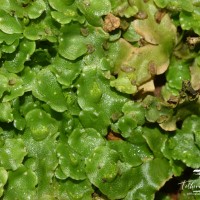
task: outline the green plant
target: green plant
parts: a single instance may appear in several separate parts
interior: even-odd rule
[[[199,98],[200,84],[200,56],[199,52],[200,32],[200,1],[178,0],[174,1],[164,0],[150,0],[146,1],[138,0],[57,0],[1,0],[0,15],[0,56],[1,60],[0,79],[0,197],[5,200],[17,199],[24,200],[44,199],[75,200],[105,199],[144,200],[157,198],[165,200],[170,198],[167,193],[158,192],[166,182],[174,177],[179,177],[187,167],[194,169],[200,168],[200,103]],[[185,189],[180,195],[179,199],[188,199]],[[200,185],[198,178],[195,183]],[[195,195],[190,197],[196,199]]]

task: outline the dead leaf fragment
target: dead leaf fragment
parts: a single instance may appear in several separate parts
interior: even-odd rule
[[[162,19],[163,19],[164,15],[165,17],[166,11],[164,10],[158,10],[155,14],[155,19],[158,24],[160,24]]]
[[[107,140],[122,140],[122,139],[118,134],[111,132],[109,132],[107,136]]]
[[[105,17],[104,22],[103,28],[106,32],[110,32],[120,27],[120,18],[117,17],[110,13]]]

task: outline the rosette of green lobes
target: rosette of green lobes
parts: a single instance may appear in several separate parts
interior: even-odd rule
[[[24,1],[6,0],[2,0],[1,3],[1,9],[2,9],[11,13],[15,16],[19,17],[17,18],[22,18],[26,19],[27,18],[31,19],[35,19],[39,17],[46,9],[46,5],[44,1],[43,0],[29,1]]]
[[[112,6],[112,10],[115,15],[117,16],[129,18],[133,16],[138,12],[138,8],[137,7],[135,4],[135,2],[131,0],[132,1],[122,1],[110,0]]]
[[[20,107],[20,100],[19,98],[15,98],[17,99],[13,100],[13,108],[12,112],[13,116],[13,126],[17,129],[21,131],[24,130],[24,129],[26,125],[26,121],[22,115],[21,114],[20,109],[19,111]]]
[[[179,96],[179,93],[182,88],[182,85],[183,81],[187,81],[191,79],[190,66],[190,62],[184,60],[180,60],[174,57],[172,57],[169,67],[166,73],[166,76],[167,82],[165,86],[163,86],[162,90],[162,94],[164,98],[166,101],[170,99],[171,96]]]
[[[143,84],[153,79],[154,75],[162,74],[167,70],[169,63],[170,54],[176,43],[176,28],[173,24],[168,14],[163,17],[160,23],[156,22],[155,15],[158,11],[158,10],[152,1],[145,2],[143,1],[136,1],[135,3],[138,8],[138,13],[147,16],[141,19],[137,19],[133,21],[132,25],[134,29],[137,34],[144,38],[147,43],[142,46],[136,47],[122,38],[116,42],[111,44],[109,49],[108,56],[110,58],[110,62],[112,66],[114,65],[113,73],[118,75],[117,78],[113,78],[111,82],[111,86],[124,93],[135,94],[138,90],[143,88]],[[156,59],[155,60],[155,55],[158,55]]]
[[[25,39],[23,39],[20,43],[18,48],[16,52],[7,56],[7,60],[4,62],[2,67],[6,69],[8,71],[13,73],[17,73],[23,70],[24,68],[24,63],[29,60],[31,55],[34,53],[36,46],[34,41],[30,41]]]
[[[33,95],[40,100],[45,102],[54,110],[58,112],[62,112],[66,110],[67,110],[67,102],[60,85],[57,81],[56,76],[47,68],[45,68],[38,72],[38,73],[36,76],[32,89]]]
[[[1,30],[0,31],[0,43],[2,44],[4,42],[8,45],[14,44],[13,43],[21,38],[22,38],[22,34],[21,33],[17,33],[9,34],[6,33]]]
[[[29,1],[26,3],[24,3],[23,12],[25,13],[24,16],[26,16],[27,14],[28,18],[33,19],[35,19],[41,16],[44,11],[45,13],[46,8],[46,4],[45,1],[41,0],[37,1]]]
[[[33,109],[26,114],[25,118],[27,127],[29,127],[33,138],[39,141],[45,139],[46,137],[50,137],[56,133],[57,133],[58,129],[58,122],[49,115],[51,114],[49,114],[44,111],[40,109]]]
[[[111,67],[106,57],[106,52],[104,48],[104,46],[108,45],[107,41],[109,40],[109,34],[104,31],[101,27],[95,27],[88,24],[86,27],[82,27],[81,30],[81,34],[84,36],[87,43],[87,47],[88,49],[87,54],[83,57],[82,64],[83,62],[83,67],[87,69],[88,68],[93,68],[95,67],[102,70],[106,72],[107,71],[109,77],[109,71]]]
[[[144,127],[143,130],[143,136],[145,139],[149,147],[153,153],[156,158],[163,158],[164,156],[161,150],[162,149],[164,148],[166,140],[167,140],[167,136],[163,131],[158,129],[159,128],[150,128]]]
[[[125,197],[128,191],[129,191],[133,184],[134,180],[132,177],[134,169],[128,163],[124,163],[120,161],[119,155],[117,151],[113,150],[106,146],[98,146],[94,151],[86,160],[86,169],[85,169],[90,182],[100,189],[100,191],[104,194],[110,199],[120,199]]]
[[[4,169],[6,168],[0,167],[0,198],[3,194],[4,192],[4,186],[7,182],[8,176],[8,172]]]
[[[13,108],[12,110],[10,102],[2,102],[4,103],[0,103],[0,122],[8,122],[8,123],[13,121]]]
[[[91,200],[92,198],[93,189],[91,185],[91,184],[88,179],[81,181],[76,181],[71,179],[67,179],[67,180],[60,183],[59,192],[58,200],[59,199],[66,200],[64,199],[71,200]]]
[[[166,74],[166,77],[169,87],[174,88],[178,90],[181,90],[182,86],[182,82],[185,80],[190,80],[190,68],[189,70],[190,63],[186,61],[177,59],[173,57],[172,56],[171,62],[169,66],[168,70]]]
[[[154,0],[154,1],[158,7],[163,8],[167,7],[167,8],[179,11],[182,10],[189,11],[187,12],[192,12],[193,10],[193,1],[187,0],[177,0],[173,1],[167,0]]]
[[[73,60],[74,60],[85,54],[88,50],[87,45],[87,43],[84,36],[82,36],[80,31],[81,29],[81,28],[80,24],[76,23],[71,23],[63,26],[60,31],[61,31],[59,38],[59,43],[58,50],[59,54],[66,58],[66,59]]]
[[[200,27],[199,23],[200,17],[200,8],[198,7],[194,7],[194,8],[193,12],[186,12],[184,11],[180,13],[180,20],[181,28],[184,30],[188,30],[192,29],[196,34],[200,35]]]
[[[200,120],[199,116],[195,115],[191,115],[193,116],[190,116],[184,120],[182,127],[183,130],[188,131],[194,134],[194,139],[195,143],[199,148],[200,146],[200,130],[199,132],[200,128]]]
[[[133,94],[137,92],[137,87],[131,83],[131,82],[130,78],[126,76],[126,73],[119,74],[122,68],[122,71],[126,71],[128,72],[128,76],[131,75],[132,77],[132,73],[135,71],[134,67],[131,66],[126,63],[124,63],[124,61],[129,59],[133,52],[132,49],[133,48],[131,44],[122,39],[119,39],[119,40],[115,42],[110,44],[109,50],[109,54],[108,55],[111,66],[114,66],[113,70],[112,68],[113,73],[118,73],[118,75],[117,79],[112,78],[110,84],[113,88],[114,87],[119,91],[124,93]]]
[[[139,102],[129,101],[127,103],[126,102],[122,108],[122,113],[123,111],[124,115],[127,115],[131,117],[135,120],[138,125],[143,125],[145,122],[145,109]]]
[[[117,125],[117,126],[121,133],[123,137],[127,138],[128,137],[134,132],[134,129],[136,129],[137,125],[136,121],[131,117],[133,116],[126,115],[122,117],[121,117],[115,125]]]
[[[19,40],[17,38],[11,45],[3,44],[2,47],[2,52],[7,53],[13,53],[15,51],[19,44]]]
[[[56,10],[52,11],[51,10],[51,15],[58,23],[63,24],[67,24],[71,22],[72,21],[77,21],[81,23],[81,24],[85,21],[85,17],[80,12],[77,8],[77,4],[76,1],[72,0],[68,0],[68,1],[61,0],[57,1],[49,0],[49,3],[52,8]]]
[[[81,62],[80,60],[70,61],[58,55],[53,60],[51,66],[51,70],[56,76],[58,82],[65,87],[70,88],[74,80],[78,77],[81,72]]]
[[[135,199],[142,200],[154,200],[155,196],[155,192],[159,190],[165,183],[167,181],[171,178],[173,174],[168,160],[164,158],[156,158],[152,160],[149,160],[151,161],[145,163],[138,167],[132,169],[131,179],[134,179],[131,190],[128,193],[124,199],[125,200]]]
[[[68,142],[71,148],[72,148],[77,152],[84,157],[86,157],[90,155],[94,150],[97,147],[102,145],[102,146],[106,144],[105,140],[103,138],[100,133],[98,133],[95,129],[89,128],[85,129],[77,129],[73,130],[69,137]]]
[[[4,193],[3,199],[7,200],[14,199],[19,199],[24,200],[29,199],[27,200],[36,199],[37,195],[36,193],[37,177],[34,171],[31,170],[22,165],[18,169],[14,171],[10,171],[9,174],[7,186],[7,190]]]
[[[0,74],[0,78],[1,82],[0,87],[0,99],[2,97],[4,93],[7,89],[9,79],[8,81],[8,79],[4,74]]]
[[[134,134],[135,129],[139,126],[142,126],[145,122],[145,110],[143,106],[137,102],[129,101],[127,102],[126,102],[122,108],[122,112],[125,114],[123,116],[119,118],[119,120],[113,125],[118,128],[121,133],[123,137],[127,138]]]
[[[24,37],[30,40],[48,40],[48,41],[53,43],[57,42],[59,33],[60,24],[59,24],[51,17],[50,13],[46,12],[46,14],[35,20],[31,20],[29,24],[28,25],[24,27],[24,29],[23,33]]]
[[[67,9],[68,7],[69,6],[73,4],[75,0],[58,0],[56,1],[52,0],[48,0],[49,3],[52,8],[56,10],[61,11],[61,12]]]
[[[191,84],[194,90],[198,90],[199,89],[200,73],[200,57],[198,57],[200,56],[196,57],[194,62],[190,68],[191,76]]]
[[[152,159],[152,155],[150,151],[148,152],[143,150],[142,146],[141,144],[141,149],[139,146],[131,144],[131,143],[121,140],[117,141],[110,141],[108,142],[108,146],[112,149],[118,152],[119,156],[121,161],[134,167],[138,166],[142,164],[144,160],[143,159],[146,155],[146,158]]]
[[[11,34],[22,33],[23,31],[22,25],[20,21],[16,18],[12,16],[7,12],[4,10],[0,9],[0,30],[4,32],[4,33]]]
[[[77,5],[80,11],[82,12],[86,19],[91,25],[96,26],[101,26],[103,21],[102,18],[102,16],[108,14],[111,10],[111,4],[109,0],[100,0],[102,1],[94,0],[77,0]]]
[[[1,161],[0,166],[4,167],[6,169],[16,170],[17,169],[21,166],[25,156],[27,155],[27,151],[24,143],[23,140],[19,138],[20,139],[6,139],[4,144],[1,148],[0,146],[0,159]]]
[[[169,138],[166,142],[165,146],[162,151],[163,151],[163,153],[166,157],[171,158],[175,160],[179,160],[186,164],[189,167],[195,168],[199,168],[200,166],[200,162],[199,157],[200,153],[199,146],[200,145],[199,140],[200,131],[199,133],[200,122],[200,118],[196,115],[192,115],[190,116],[184,120],[181,130],[177,130],[175,135]]]
[[[9,34],[5,33],[4,32],[0,30],[0,39],[1,49],[2,53],[13,53],[16,49],[18,47],[20,38],[22,38],[22,34],[20,33]]]
[[[173,109],[168,106],[165,102],[160,99],[159,98],[148,95],[143,101],[143,105],[146,109],[145,110],[145,115],[146,119],[150,122],[159,122],[157,123],[161,124],[171,119],[172,116],[174,111],[173,110]]]
[[[100,133],[104,135],[107,133],[107,129],[110,123],[112,115],[121,112],[122,105],[127,101],[126,97],[114,91],[110,88],[109,81],[104,75],[101,70],[92,65],[84,68],[83,72],[77,82],[77,86],[78,90],[77,92],[78,96],[78,103],[82,110],[79,116],[82,124],[84,128],[94,128]]]
[[[86,177],[85,170],[84,165],[85,167],[84,158],[85,157],[83,157],[71,148],[68,144],[60,143],[57,148],[57,155],[59,159],[59,165],[57,169],[56,170],[55,174],[58,179],[65,179],[69,177],[75,180],[84,180]]]
[[[2,101],[5,102],[11,101],[12,100],[19,96],[21,96],[23,95],[25,90],[23,86],[23,82],[22,78],[17,75],[13,73],[9,73],[4,69],[1,68],[0,73],[1,81],[0,92],[0,96],[3,97]]]
[[[31,129],[27,127],[24,132],[22,136],[24,142],[28,153],[26,160],[24,162],[24,166],[25,166],[30,170],[34,172],[37,178],[37,187],[35,190],[37,193],[37,197],[36,195],[35,199],[54,199],[56,191],[55,185],[57,183],[53,181],[55,173],[56,168],[58,165],[58,160],[56,151],[57,145],[57,138],[59,133],[49,136],[39,141],[34,139],[30,130]]]

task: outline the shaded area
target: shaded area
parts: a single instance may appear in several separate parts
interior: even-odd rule
[[[179,195],[181,192],[181,182],[189,180],[193,173],[193,169],[188,167],[189,168],[186,168],[182,175],[178,177],[174,177],[165,183],[165,185],[157,192],[155,196],[155,200],[160,200],[166,196],[166,195],[170,197],[171,200],[177,200],[179,199]]]

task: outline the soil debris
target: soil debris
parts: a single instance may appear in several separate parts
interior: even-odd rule
[[[120,27],[120,18],[117,17],[110,13],[105,17],[104,22],[103,28],[106,32],[110,32],[113,31],[118,28]]]

